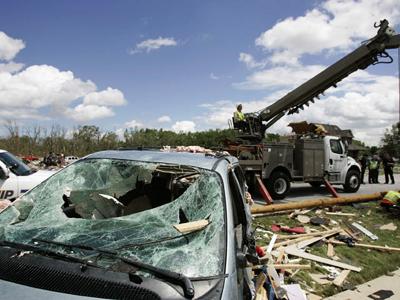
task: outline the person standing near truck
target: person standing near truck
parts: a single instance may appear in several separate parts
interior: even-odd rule
[[[393,158],[392,158],[388,152],[384,152],[383,156],[382,157],[382,161],[384,169],[385,179],[385,184],[388,184],[389,182],[389,176],[392,184],[395,184],[393,172],[394,162]]]
[[[236,127],[239,129],[245,130],[248,126],[247,127],[247,122],[245,116],[242,112],[242,104],[238,104],[237,106],[237,110],[234,112],[233,117],[235,127]]]
[[[361,170],[361,184],[365,184],[364,179],[365,172],[368,164],[368,157],[366,153],[364,153],[361,158],[360,160]]]
[[[373,156],[370,161],[368,166],[369,170],[369,183],[379,183],[378,179],[379,169],[379,161],[377,157],[377,155],[373,155]]]

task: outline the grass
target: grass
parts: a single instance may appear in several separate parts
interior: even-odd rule
[[[335,248],[335,253],[340,259],[339,261],[363,268],[359,273],[351,271],[345,283],[341,289],[332,284],[320,285],[314,282],[308,274],[311,273],[329,273],[317,263],[312,262],[312,270],[301,270],[291,278],[286,277],[290,283],[299,283],[303,289],[310,291],[320,296],[327,297],[342,291],[343,290],[368,281],[396,270],[400,267],[400,252],[385,252],[357,247],[352,247],[337,245]],[[384,246],[396,247],[400,248],[400,213],[389,212],[382,208],[375,202],[368,203],[358,204],[356,208],[350,205],[345,206],[341,206],[342,212],[356,213],[357,217],[347,217],[327,215],[320,215],[329,218],[341,224],[345,221],[353,222],[357,221],[380,238],[376,242],[364,235],[360,243]],[[304,225],[294,219],[289,219],[287,215],[272,215],[254,219],[253,226],[261,226],[269,229],[272,224],[278,224],[291,227]],[[310,247],[310,253],[328,258],[327,254],[327,245],[321,243]],[[256,231],[256,237],[257,245],[265,246],[269,243],[269,238],[261,231]],[[397,227],[396,231],[382,230],[379,229],[380,226],[393,222]],[[307,224],[306,226],[320,230],[324,230],[322,227]],[[307,214],[314,217],[316,211],[313,211]],[[311,262],[303,259],[302,263],[309,263]]]

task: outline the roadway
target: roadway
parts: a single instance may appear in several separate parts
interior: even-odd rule
[[[331,194],[326,190],[325,186],[321,185],[321,187],[316,189],[311,187],[308,183],[291,183],[291,189],[288,195],[285,199],[281,200],[274,200],[274,203],[282,203],[286,202],[299,201],[307,199],[315,199],[320,198],[331,197]],[[370,184],[366,183],[361,185],[359,190],[355,193],[345,193],[342,186],[334,186],[340,197],[341,196],[349,196],[359,194],[371,194],[377,192],[392,190],[400,190],[400,174],[395,174],[395,184],[384,184],[385,180],[383,175],[379,176],[379,184]],[[259,197],[255,197],[255,202],[258,204],[265,204],[263,199]],[[368,181],[367,176],[365,176],[366,182]]]

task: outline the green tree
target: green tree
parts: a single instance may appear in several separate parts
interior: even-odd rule
[[[392,125],[392,127],[384,133],[384,137],[382,139],[382,149],[387,152],[391,155],[398,158],[400,157],[400,122],[397,123]]]

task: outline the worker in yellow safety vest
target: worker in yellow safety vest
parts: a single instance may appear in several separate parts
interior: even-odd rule
[[[400,204],[400,192],[394,191],[390,191],[386,193],[381,202],[382,205],[395,205]]]
[[[242,113],[242,104],[238,104],[236,108],[237,108],[233,115],[234,127],[240,129],[244,130],[243,129],[247,128],[247,122],[244,113]]]

